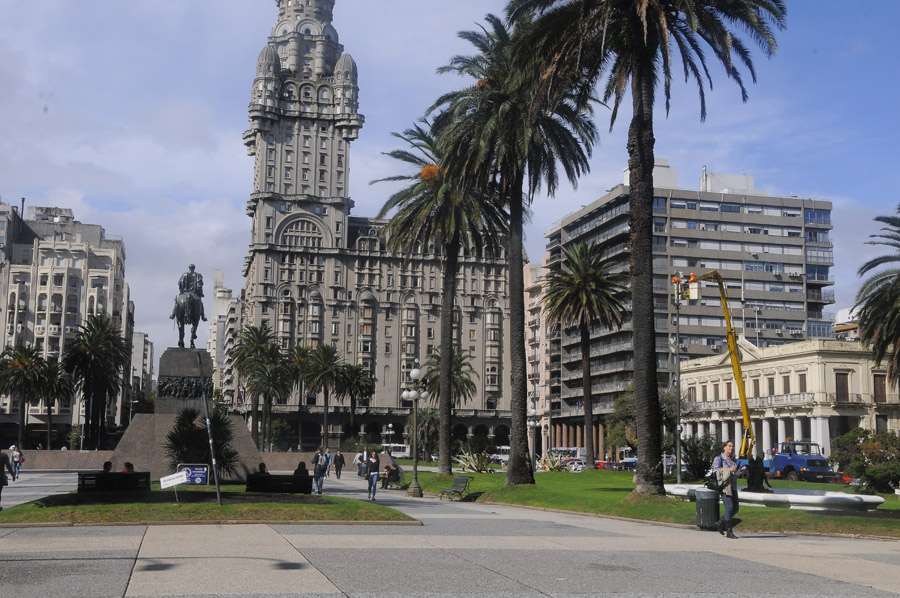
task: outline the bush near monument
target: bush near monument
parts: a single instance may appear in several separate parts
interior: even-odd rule
[[[900,437],[889,431],[874,433],[862,428],[856,428],[848,433],[832,440],[832,459],[838,462],[839,469],[849,476],[860,480],[859,490],[866,492],[891,493],[900,486]]]
[[[199,411],[193,408],[185,408],[177,414],[173,428],[167,435],[164,447],[168,459],[173,469],[180,463],[212,463],[209,445],[209,437],[205,421],[200,415]],[[236,475],[239,455],[231,445],[233,438],[233,426],[226,413],[216,409],[210,416],[210,427],[212,434],[218,472],[222,477],[226,474],[232,476]]]

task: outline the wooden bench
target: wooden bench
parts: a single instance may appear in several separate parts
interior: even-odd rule
[[[285,475],[261,474],[255,473],[247,475],[246,492],[253,492],[278,493],[297,493],[312,494],[313,480],[311,476]]]
[[[460,500],[463,498],[463,494],[468,492],[468,484],[473,478],[470,476],[456,476],[454,479],[453,484],[451,488],[441,490],[440,498],[441,500],[445,494],[452,502],[453,494],[457,495]]]
[[[150,492],[150,472],[78,472],[77,492]]]

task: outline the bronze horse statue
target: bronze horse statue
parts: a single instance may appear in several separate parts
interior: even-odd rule
[[[175,310],[174,308],[175,319],[179,332],[179,338],[178,345],[181,349],[185,347],[184,338],[186,325],[190,323],[191,329],[190,348],[195,348],[196,333],[198,324],[201,318],[202,308],[201,299],[192,291],[179,293],[175,301]]]

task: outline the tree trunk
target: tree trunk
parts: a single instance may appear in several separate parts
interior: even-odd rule
[[[51,449],[51,442],[52,420],[52,408],[53,404],[52,400],[48,398],[47,401],[47,440],[46,449],[49,450]]]
[[[328,449],[328,422],[329,400],[329,395],[328,388],[326,385],[323,389],[324,401],[323,424],[323,441],[321,446]]]
[[[24,444],[26,435],[25,433],[27,396],[21,392],[20,396],[18,433],[17,438],[17,445],[20,450],[24,450]]]
[[[514,181],[509,200],[510,214],[510,225],[508,251],[509,273],[510,334],[509,343],[510,348],[511,390],[510,454],[506,481],[506,485],[534,484],[533,466],[528,449],[526,360],[524,315],[523,230],[524,200],[523,196],[524,172],[517,172]]]
[[[634,406],[637,444],[636,491],[641,494],[665,495],[661,454],[661,418],[656,365],[656,341],[653,298],[652,225],[654,147],[653,123],[654,77],[653,47],[638,64],[632,75],[633,117],[629,128],[628,141],[630,180],[629,197],[631,212],[630,225],[632,316],[634,357]]]
[[[460,244],[459,235],[455,235],[445,246],[446,253],[442,274],[441,343],[439,383],[439,474],[451,475],[452,401],[452,367],[454,354],[453,337],[454,301],[456,296],[458,259]]]
[[[268,394],[264,396],[264,442],[265,446],[264,451],[269,452],[271,449],[271,404],[272,402],[271,395]]]
[[[595,455],[593,441],[593,423],[592,394],[590,364],[590,328],[587,322],[581,321],[579,327],[581,340],[583,383],[584,436],[585,440],[585,459],[588,468],[593,468]]]
[[[251,436],[258,449],[260,448],[259,435],[259,396],[254,392],[251,397]]]

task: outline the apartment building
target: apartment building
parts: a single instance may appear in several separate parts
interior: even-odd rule
[[[270,326],[283,346],[333,344],[346,362],[364,366],[375,382],[375,395],[363,401],[351,430],[347,403],[330,402],[338,416],[329,416],[328,439],[384,434],[389,424],[399,440],[412,405],[400,399],[410,372],[440,345],[441,246],[417,246],[402,254],[387,250],[386,220],[350,215],[354,204],[349,193],[351,147],[365,121],[359,110],[358,65],[344,52],[332,23],[333,0],[308,3],[279,0],[277,21],[258,59],[249,110],[250,129],[243,136],[249,154],[255,157],[254,188],[246,208],[252,222],[252,237],[243,272],[246,281],[240,325]],[[462,252],[454,329],[458,345],[471,352],[478,392],[470,402],[456,406],[457,436],[490,435],[501,445],[508,438],[509,368],[505,347],[509,340],[505,254],[480,256]],[[275,413],[299,426],[299,443],[314,447],[322,437],[323,395],[297,393],[283,404],[275,406]],[[237,378],[232,373],[230,385],[223,379],[223,392],[237,408],[242,397]]]
[[[48,361],[57,361],[88,315],[99,313],[108,314],[121,329],[123,341],[131,347],[133,330],[133,306],[125,274],[125,246],[123,240],[108,237],[102,226],[78,222],[70,208],[30,206],[25,220],[14,222],[18,230],[15,238],[7,238],[4,248],[7,261],[0,274],[0,290],[6,298],[5,326],[0,326],[0,344],[5,347],[23,344],[37,346]],[[70,427],[83,421],[84,407],[79,396],[58,398],[53,409],[53,449],[61,446]],[[127,423],[132,374],[124,370],[121,390],[115,401],[110,401],[106,413],[108,427],[114,427]],[[26,436],[33,445],[46,441],[46,407],[40,402],[27,407]],[[15,437],[20,406],[18,397],[2,396],[0,400],[0,435]],[[0,211],[13,221],[15,210],[5,206]]]
[[[833,338],[833,315],[826,310],[834,301],[832,269],[831,202],[805,198],[770,196],[754,187],[753,176],[702,173],[699,190],[679,189],[677,169],[658,159],[654,172],[654,289],[658,384],[664,389],[673,385],[676,340],[683,360],[727,353],[726,330],[719,292],[714,282],[702,282],[698,299],[681,302],[676,338],[673,273],[701,275],[716,269],[724,279],[736,331],[761,349],[809,339]],[[595,202],[565,217],[547,235],[548,265],[561,259],[561,247],[576,241],[609,243],[611,253],[625,270],[629,263],[628,233],[629,229],[628,176],[626,169],[625,180]],[[579,339],[576,330],[553,331],[550,349],[550,394],[554,444],[576,446],[582,431],[582,378]],[[615,398],[628,389],[633,377],[632,331],[630,321],[620,330],[594,329],[591,349],[592,389],[595,413],[601,423],[603,414],[611,412]]]

